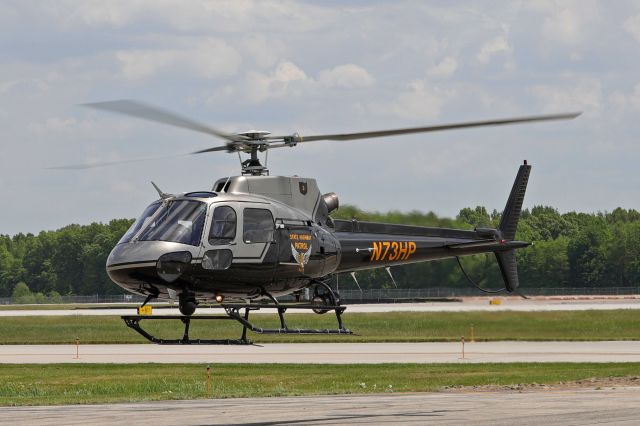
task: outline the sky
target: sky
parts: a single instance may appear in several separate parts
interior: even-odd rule
[[[257,129],[279,134],[307,134],[351,132],[547,113],[583,111],[576,120],[353,141],[316,142],[270,152],[268,166],[272,174],[314,177],[322,192],[336,192],[342,202],[370,210],[432,211],[451,218],[463,207],[480,205],[502,210],[519,164],[526,158],[533,167],[524,206],[549,205],[561,211],[607,212],[619,207],[640,209],[639,145],[640,123],[640,1],[281,1],[129,0],[43,1],[0,1],[0,234],[35,233],[72,224],[135,217],[158,196],[149,181],[170,193],[209,189],[218,178],[239,173],[238,156],[220,153],[176,157],[84,170],[50,170],[50,166],[182,154],[224,143],[214,137],[81,107],[85,103],[128,98],[150,103],[228,132]]]

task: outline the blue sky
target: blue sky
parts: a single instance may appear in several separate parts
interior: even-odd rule
[[[534,165],[525,205],[552,205],[562,211],[606,211],[618,206],[640,209],[640,180],[638,176],[640,116],[640,2],[554,1],[448,1],[340,2],[128,0],[124,1],[5,1],[0,3],[0,145],[0,233],[35,232],[67,225],[135,216],[157,195],[148,181],[153,180],[167,193],[210,188],[217,178],[239,172],[237,157],[220,153],[77,171],[46,170],[49,166],[185,153],[222,143],[204,135],[78,107],[81,103],[130,98],[152,103],[227,131],[263,129],[279,134],[348,132],[565,111],[585,111],[577,120],[350,142],[319,142],[272,151],[268,162],[273,174],[315,176],[323,192],[336,191],[342,201],[368,209],[430,210],[453,217],[461,207],[480,205],[502,209],[518,165],[526,158]]]

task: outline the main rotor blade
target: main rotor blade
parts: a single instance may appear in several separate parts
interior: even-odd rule
[[[82,106],[98,109],[130,116],[150,121],[157,122],[203,133],[222,138],[232,142],[244,139],[239,136],[221,131],[178,115],[172,112],[161,109],[157,107],[136,101],[130,100],[116,100],[104,102],[82,104]]]
[[[230,149],[226,146],[216,146],[218,147],[214,147],[197,151],[189,153],[192,154],[197,154],[210,152],[221,151],[227,151]]]
[[[322,135],[304,136],[300,136],[294,141],[298,143],[325,140],[351,140],[399,135],[416,133],[433,132],[447,130],[491,126],[497,126],[522,123],[574,119],[582,113],[580,111],[573,113],[565,113],[511,118],[457,123],[420,127],[385,130],[353,133]],[[271,137],[268,139],[276,139],[276,137]]]

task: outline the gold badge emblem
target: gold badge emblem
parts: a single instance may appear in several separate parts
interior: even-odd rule
[[[291,233],[289,236],[291,243],[291,249],[293,257],[298,265],[300,272],[304,272],[304,266],[308,263],[312,250],[312,245],[311,243],[312,239],[311,235],[307,234],[299,233]]]

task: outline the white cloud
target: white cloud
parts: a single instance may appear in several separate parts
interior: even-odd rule
[[[294,86],[306,83],[311,81],[304,71],[292,62],[284,61],[279,64],[271,73],[266,74],[255,72],[250,72],[247,76],[247,96],[252,100],[258,102],[271,98],[276,98],[291,94],[294,89]]]
[[[331,24],[339,10],[288,0],[192,0],[187,2],[178,0],[111,0],[107,1],[99,0],[61,0],[54,2],[38,2],[21,5],[25,12],[42,18],[64,28],[98,28],[107,27],[120,28],[129,26],[133,27],[142,22],[189,33],[195,31],[210,33],[219,31],[241,33],[255,31],[257,26],[264,30],[278,30],[285,27],[288,32],[301,32],[315,30]]]
[[[619,91],[612,93],[608,98],[608,99],[612,106],[620,112],[625,112],[628,110],[635,112],[640,112],[640,82],[634,86],[633,90],[627,93],[623,93]]]
[[[21,91],[23,92],[34,89],[39,91],[43,91],[48,89],[49,85],[44,79],[36,79],[18,78],[18,79],[0,82],[0,95],[8,93],[12,91]]]
[[[151,77],[160,72],[171,70],[187,70],[202,78],[213,79],[233,75],[238,69],[242,61],[240,54],[223,40],[209,38],[198,42],[185,49],[135,49],[118,51],[115,55],[120,64],[122,76],[127,79],[134,80]]]
[[[161,69],[176,62],[180,52],[176,50],[129,50],[116,52],[116,59],[120,62],[122,74],[126,79],[133,80],[146,78],[154,75]]]
[[[344,64],[331,69],[321,71],[318,76],[318,80],[321,85],[329,88],[333,87],[344,88],[355,88],[371,86],[374,82],[374,78],[369,73],[366,69],[354,64]]]
[[[623,24],[623,28],[634,37],[636,41],[640,42],[640,14],[628,18]]]
[[[568,84],[562,85],[540,85],[530,88],[529,92],[543,105],[543,109],[547,112],[568,112],[572,111],[585,110],[593,112],[599,110],[602,104],[602,90],[601,83],[595,79],[581,79],[572,87],[568,87]]]
[[[598,36],[599,26],[603,15],[600,10],[600,2],[588,0],[566,0],[561,2],[555,1],[545,1],[527,2],[523,3],[523,8],[537,11],[543,13],[544,17],[541,28],[541,35],[544,39],[569,46],[575,46],[584,43],[589,43],[591,37]]]
[[[549,39],[560,41],[569,44],[574,44],[581,40],[581,23],[577,13],[573,10],[567,8],[556,11],[552,15],[545,18],[542,29],[543,33]]]
[[[453,168],[466,166],[474,163],[479,153],[478,145],[472,146],[474,144],[465,143],[460,140],[455,143],[435,150],[428,150],[427,152],[420,150],[413,151],[409,158],[408,163],[413,175],[424,178],[445,175]]]
[[[28,131],[36,137],[40,139],[59,139],[63,138],[67,141],[84,141],[100,139],[112,140],[128,133],[132,126],[132,121],[113,119],[101,120],[97,120],[93,118],[79,118],[71,116],[53,116],[30,122],[27,126]]]
[[[457,60],[453,57],[447,56],[439,63],[428,70],[427,74],[434,77],[448,77],[452,75],[458,68],[458,64]]]
[[[216,1],[202,0],[185,2],[181,1],[168,2],[162,7],[158,7],[158,1],[148,0],[147,10],[153,10],[158,19],[169,24],[175,28],[185,31],[193,30],[239,32],[254,31],[258,28],[262,30],[280,30],[284,29],[288,32],[302,32],[315,30],[331,24],[339,11],[334,8],[320,7],[291,0],[267,0],[263,1],[243,0],[220,0]]]
[[[279,62],[285,55],[287,51],[287,46],[280,39],[273,37],[260,34],[249,34],[240,41],[239,45],[246,58],[254,61],[259,68],[268,68],[272,67]]]
[[[31,130],[40,136],[49,134],[50,132],[57,133],[70,134],[78,130],[79,122],[75,118],[69,117],[64,118],[60,117],[51,117],[46,119],[44,123],[32,123],[30,126]]]
[[[33,9],[32,12],[51,20],[56,24],[72,28],[81,25],[89,27],[100,27],[104,26],[121,27],[133,21],[136,15],[143,11],[144,5],[139,1],[114,0],[112,1],[90,0],[79,2],[71,0],[64,0],[55,2],[45,2],[38,4],[32,4]]]
[[[326,69],[319,72],[317,78],[310,76],[303,70],[291,61],[283,61],[277,65],[275,69],[268,73],[264,73],[252,71],[247,74],[247,80],[245,90],[247,98],[255,102],[260,102],[272,98],[281,98],[287,96],[291,97],[303,94],[309,95],[321,89],[353,89],[371,86],[375,80],[365,68],[352,64],[340,65],[330,69]],[[238,92],[233,88],[227,87],[221,92],[234,93]]]
[[[439,117],[444,104],[452,95],[451,91],[447,91],[437,88],[431,87],[423,80],[414,80],[407,86],[405,90],[398,94],[390,104],[374,103],[368,107],[372,112],[383,115],[392,115],[403,119],[418,120],[422,121]]]
[[[492,58],[497,54],[504,52],[510,52],[511,48],[505,36],[504,35],[500,35],[485,43],[481,48],[476,57],[479,62],[483,64],[489,63]]]

